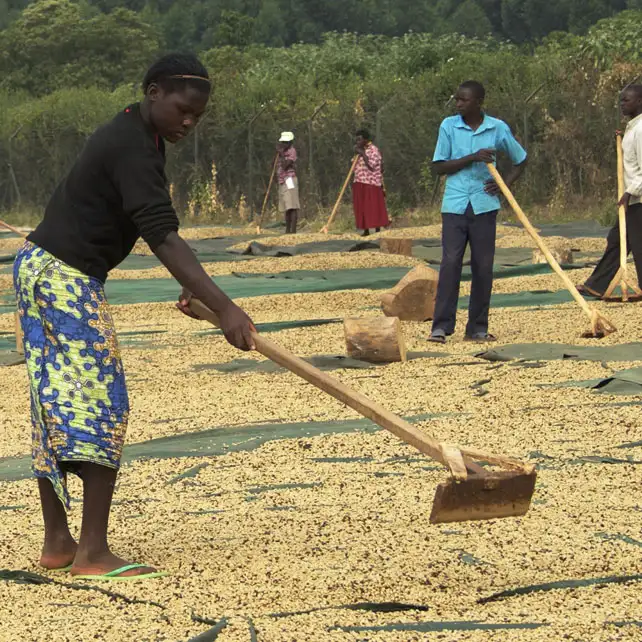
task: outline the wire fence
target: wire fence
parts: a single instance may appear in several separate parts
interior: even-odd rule
[[[441,185],[429,168],[441,120],[452,112],[452,102],[444,92],[428,91],[419,81],[412,81],[395,90],[355,92],[346,98],[319,92],[303,106],[266,94],[263,102],[247,96],[215,100],[190,139],[175,147],[169,147],[167,172],[179,212],[193,212],[205,218],[212,200],[201,199],[195,208],[195,193],[212,190],[212,167],[215,171],[216,205],[234,217],[242,202],[247,204],[246,219],[260,212],[267,188],[280,131],[293,130],[298,157],[297,167],[303,216],[314,216],[332,206],[347,173],[354,153],[354,131],[366,126],[383,153],[388,204],[393,216],[410,208],[438,206]],[[518,74],[489,90],[489,114],[505,119],[529,152],[529,168],[518,184],[519,199],[526,204],[542,204],[557,212],[613,196],[615,181],[614,129],[620,124],[616,97],[626,72],[628,82],[634,76],[629,68],[606,79],[597,73],[587,78],[584,72],[564,77],[564,86],[552,72],[547,78],[524,79],[518,88]],[[83,102],[71,92],[68,104],[60,99],[31,115],[21,113],[0,132],[0,208],[42,210],[58,182],[72,165],[91,131],[131,101],[133,90],[117,95],[82,94]]]

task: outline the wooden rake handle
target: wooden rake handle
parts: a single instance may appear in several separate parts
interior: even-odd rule
[[[591,321],[594,328],[598,318],[608,323],[597,311],[591,309],[574,284],[563,270],[531,223],[517,202],[509,188],[494,165],[491,163],[487,163],[488,170],[512,208],[517,217],[544,255],[552,269],[556,272],[570,293]],[[613,332],[614,327],[609,324],[612,329]]]
[[[466,479],[467,469],[461,452],[455,447],[440,443],[411,424],[327,374],[319,370],[302,359],[290,353],[260,334],[252,333],[257,351],[272,361],[292,372],[392,433],[404,441],[415,447],[420,451],[448,467],[457,479]],[[192,298],[189,303],[190,310],[199,317],[219,327],[219,319],[215,313],[197,299]]]
[[[351,167],[345,180],[334,206],[330,216],[326,224],[321,231],[326,234],[328,234],[329,228],[333,221],[336,215],[337,211],[348,185],[354,171],[360,155],[356,155],[353,159]]]
[[[620,206],[618,211],[620,242],[620,267],[623,271],[622,276],[623,280],[626,281],[627,267],[627,254],[626,210],[624,206]],[[618,133],[616,136],[617,160],[618,199],[619,201],[624,194],[625,190],[624,178],[623,155],[622,136]]]
[[[628,301],[629,295],[629,281],[626,266],[626,258],[629,254],[626,236],[626,208],[621,204],[618,210],[618,220],[620,231],[620,270],[622,270],[621,278],[622,300]],[[617,149],[617,194],[618,202],[624,195],[624,153],[622,149],[622,135],[618,132],[615,137],[615,141]]]
[[[276,172],[277,168],[279,154],[278,156],[278,152],[275,156],[272,168],[272,170],[265,196],[263,201],[260,215],[257,224],[257,228],[256,230],[259,234],[262,225],[265,212],[269,196]]]
[[[0,221],[0,227],[3,227],[18,235],[23,238],[26,238],[27,235],[12,226],[1,220]]]

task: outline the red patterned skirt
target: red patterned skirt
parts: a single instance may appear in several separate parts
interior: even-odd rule
[[[353,208],[355,219],[357,229],[365,230],[370,228],[387,227],[390,223],[386,207],[383,188],[379,186],[356,182],[352,184],[353,204]]]

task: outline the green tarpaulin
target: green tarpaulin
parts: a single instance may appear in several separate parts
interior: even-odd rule
[[[263,360],[240,358],[230,362],[214,364],[196,364],[191,368],[197,372],[211,370],[223,373],[255,372],[260,373],[273,373],[283,371],[281,367],[269,360]],[[351,369],[374,369],[388,364],[376,364],[340,355],[316,355],[303,359],[320,370]],[[408,360],[423,358],[443,358],[446,354],[435,352],[411,352],[406,354]]]
[[[532,361],[544,361],[564,359],[574,359],[592,361],[642,361],[642,342],[608,346],[577,346],[568,344],[546,343],[529,343],[505,345],[474,355],[489,361],[508,361],[518,359]]]
[[[547,224],[535,224],[541,236],[545,237],[558,236],[571,239],[584,237],[589,238],[606,238],[610,228],[601,226],[596,220],[581,220],[557,224],[545,223]],[[501,233],[502,227],[523,229],[520,224],[503,224],[498,227],[498,233]]]
[[[15,338],[15,334],[0,332],[0,367],[18,365],[16,364],[24,363],[24,356],[19,354],[15,351],[16,347]]]
[[[296,256],[308,254],[338,252],[351,252],[367,250],[375,250],[379,249],[379,241],[356,241],[344,239],[330,239],[326,241],[313,242],[290,246],[267,245],[256,241],[251,242],[244,250],[233,250],[230,252],[247,256],[270,257],[277,257]]]
[[[18,570],[0,569],[0,581],[9,582],[25,585],[36,585],[34,586],[46,585],[59,586],[68,589],[84,591],[93,591],[107,596],[113,600],[121,600],[128,604],[133,604],[150,605],[163,609],[167,608],[164,605],[154,601],[139,599],[134,597],[130,597],[116,592],[93,585],[75,582],[65,582],[46,577],[42,575],[28,571]]]
[[[198,240],[188,240],[187,242],[201,263],[206,263],[236,261],[242,261],[251,259],[251,257],[243,256],[238,253],[229,252],[229,248],[236,244],[252,238],[251,236],[236,236],[234,237],[220,237]],[[125,259],[118,267],[119,269],[132,270],[149,269],[161,266],[161,263],[155,255],[145,256],[132,254]]]
[[[123,458],[124,462],[148,458],[160,459],[186,457],[220,456],[228,452],[254,450],[268,441],[311,437],[326,434],[344,433],[360,431],[373,432],[381,429],[368,419],[338,421],[264,424],[238,427],[218,428],[166,437],[125,446]],[[31,477],[31,461],[29,456],[0,458],[0,481],[12,481]],[[445,416],[456,416],[460,413],[440,413],[436,414],[423,414],[405,418],[411,422],[417,422]]]
[[[264,333],[279,332],[277,331],[306,327],[313,327],[326,325],[343,322],[343,318],[331,318],[329,319],[320,319],[298,320],[276,322],[256,323],[256,327],[259,332]],[[212,329],[195,332],[198,335],[218,335],[222,334],[220,330]]]
[[[165,330],[122,331],[118,334],[119,342],[122,346],[132,347],[140,349],[154,349],[166,347],[155,339],[160,335],[166,334]],[[296,320],[279,322],[257,323],[256,326],[259,332],[268,333],[303,327],[312,327],[338,323],[343,319],[335,318],[331,319]],[[0,367],[16,365],[24,362],[24,357],[15,352],[15,335],[7,333],[0,333]],[[193,336],[222,335],[221,330],[212,329],[192,331]]]
[[[281,294],[361,289],[383,290],[393,288],[410,269],[402,267],[384,267],[320,271],[308,271],[304,270],[270,274],[249,274],[241,272],[214,278],[215,282],[232,298],[241,298]],[[106,293],[111,305],[152,302],[174,302],[179,294],[179,286],[175,279],[165,279],[107,280]],[[514,294],[498,294],[493,296],[491,305],[497,307],[550,305],[572,301],[571,295],[564,290],[555,292],[548,291],[526,292]],[[522,275],[547,273],[549,269],[547,265],[538,264],[513,267],[496,267],[495,273],[498,278]],[[0,314],[15,310],[15,296],[12,290],[0,291]],[[468,297],[460,298],[460,307],[468,307]],[[470,269],[465,269],[463,279],[470,279]]]
[[[478,604],[484,604],[505,599],[511,597],[526,595],[538,592],[544,592],[563,589],[574,589],[586,587],[614,584],[622,584],[642,581],[642,575],[637,574],[635,575],[611,576],[597,578],[575,579],[557,581],[505,590],[477,600]]]
[[[595,379],[580,381],[572,381],[554,384],[543,385],[540,387],[576,387],[592,389],[597,393],[613,395],[642,395],[642,367],[638,367],[617,372],[607,378],[601,379]]]
[[[421,632],[474,631],[515,630],[530,630],[548,626],[548,623],[487,623],[479,621],[429,621],[425,622],[394,623],[383,625],[373,625],[345,626],[337,625],[330,627],[328,631],[340,631],[356,633],[373,632],[405,632],[410,633]]]

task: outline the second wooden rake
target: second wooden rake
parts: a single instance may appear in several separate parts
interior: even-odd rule
[[[618,271],[603,296],[603,300],[620,300],[627,303],[630,299],[639,300],[642,296],[642,291],[636,286],[630,283],[628,278],[627,265],[628,247],[627,234],[626,211],[624,206],[620,206],[618,213],[618,221],[620,241],[620,267]],[[616,136],[617,156],[618,198],[620,200],[625,192],[623,158],[622,137],[619,132]],[[615,297],[614,292],[619,284],[622,293],[621,297]]]
[[[596,310],[590,307],[568,276],[563,270],[529,220],[519,205],[508,187],[496,168],[492,163],[487,163],[488,170],[512,208],[515,214],[528,233],[533,239],[546,258],[550,266],[560,278],[565,286],[589,319],[591,324],[590,330],[581,336],[585,337],[602,338],[618,330],[610,321]]]

